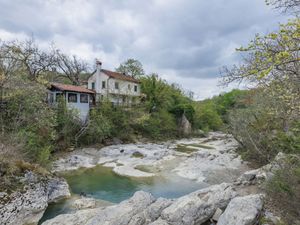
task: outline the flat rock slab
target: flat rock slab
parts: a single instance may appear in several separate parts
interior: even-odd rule
[[[218,221],[218,225],[252,225],[256,223],[258,219],[260,213],[263,207],[263,195],[259,194],[255,195],[251,195],[242,197],[237,197],[231,200],[229,204],[224,212],[220,217]]]

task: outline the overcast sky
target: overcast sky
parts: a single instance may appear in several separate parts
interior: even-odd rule
[[[53,41],[57,47],[62,49],[69,54],[75,54],[92,63],[98,57],[103,63],[103,67],[107,69],[114,69],[122,62],[128,58],[134,58],[141,61],[147,73],[156,72],[169,82],[175,82],[179,84],[185,89],[194,91],[196,99],[201,99],[215,95],[223,91],[217,84],[219,77],[219,69],[224,65],[231,65],[239,62],[239,55],[235,52],[235,48],[248,43],[256,33],[265,33],[275,30],[279,23],[288,20],[277,12],[266,6],[263,0],[0,0],[0,39],[4,40],[15,39],[23,39],[33,35],[40,45],[44,47]]]

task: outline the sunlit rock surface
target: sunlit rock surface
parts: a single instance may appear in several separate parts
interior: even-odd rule
[[[220,217],[218,221],[218,225],[251,225],[256,224],[259,218],[261,211],[263,207],[263,195],[258,194],[256,195],[251,195],[243,197],[237,197],[231,200],[225,211]]]
[[[57,224],[68,225],[74,224],[89,225],[95,224],[116,225],[134,225],[157,224],[187,225],[200,224],[212,217],[217,209],[226,207],[230,200],[235,197],[236,193],[235,192],[230,184],[222,183],[222,184],[209,187],[192,193],[175,200],[170,200],[161,198],[155,199],[151,194],[142,191],[136,192],[132,198],[124,201],[117,205],[108,207],[88,210],[80,210],[72,214],[68,214],[60,215],[50,220],[44,222],[43,225],[53,225]]]
[[[60,199],[65,198],[70,196],[68,185],[64,179],[58,178],[51,178],[53,179],[39,181],[34,174],[30,174],[30,177],[27,173],[24,178],[28,180],[28,184],[26,184],[22,191],[16,191],[9,195],[4,195],[0,197],[0,224],[10,224],[14,225],[31,224],[35,224],[39,221],[47,207],[48,203],[56,201]]]
[[[137,177],[168,176],[171,174],[175,174],[179,176],[200,182],[207,182],[211,184],[215,184],[223,182],[231,182],[248,169],[247,166],[235,152],[238,143],[230,136],[216,132],[211,132],[207,138],[201,138],[183,139],[175,141],[164,142],[160,144],[147,143],[127,144],[122,144],[109,146],[99,149],[91,148],[79,149],[71,153],[65,158],[60,159],[54,163],[53,171],[59,171],[74,170],[83,167],[91,167],[100,164],[107,167],[111,167],[115,173],[122,176]],[[140,169],[147,167],[147,170]]]

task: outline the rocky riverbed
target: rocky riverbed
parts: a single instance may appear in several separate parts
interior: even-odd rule
[[[83,167],[89,168],[99,164],[107,167],[111,167],[115,173],[122,176],[137,177],[169,176],[173,174],[199,182],[208,182],[212,183],[231,182],[249,168],[247,166],[235,152],[235,150],[238,144],[233,138],[222,133],[213,132],[206,138],[201,138],[185,139],[174,141],[165,142],[158,144],[148,143],[126,144],[112,145],[100,149],[90,148],[79,149],[60,159],[54,163],[53,172],[60,172],[77,169]]]
[[[210,133],[208,137],[202,138],[185,139],[165,142],[157,144],[149,143],[126,144],[112,145],[100,149],[92,148],[78,149],[57,160],[53,166],[53,172],[57,173],[75,170],[83,167],[88,168],[98,165],[109,167],[118,175],[137,178],[164,177],[171,179],[178,177],[188,179],[196,183],[207,183],[206,187],[175,199],[155,197],[150,193],[143,191],[138,191],[130,198],[118,204],[103,203],[91,198],[81,197],[71,198],[70,201],[74,210],[70,213],[59,215],[52,219],[43,222],[44,225],[69,224],[141,225],[145,224],[158,225],[196,225],[216,223],[218,220],[218,225],[251,225],[256,223],[263,212],[263,206],[264,196],[261,192],[258,185],[271,176],[276,168],[276,162],[284,157],[280,154],[273,163],[259,169],[251,170],[236,153],[237,143],[232,137],[221,133]],[[0,193],[0,218],[1,224],[36,224],[40,219],[49,203],[70,196],[68,185],[64,179],[54,178],[41,182],[34,180],[34,176],[27,176],[28,184],[23,192],[16,192],[9,195],[5,193]]]

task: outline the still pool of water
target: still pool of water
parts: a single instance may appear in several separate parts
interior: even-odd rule
[[[111,169],[100,166],[95,166],[97,167],[86,169],[81,169],[71,172],[63,174],[69,185],[73,195],[84,193],[89,197],[91,197],[107,201],[114,203],[118,203],[129,198],[137,191],[142,190],[152,193],[155,197],[176,198],[205,187],[209,185],[202,183],[197,183],[187,179],[181,178],[173,174],[166,177],[168,178],[158,176],[150,178],[140,178],[136,179],[120,176],[114,173]],[[40,222],[41,222],[54,217],[60,214],[73,212],[75,210],[70,207],[68,200],[64,200],[54,204],[50,204]]]

